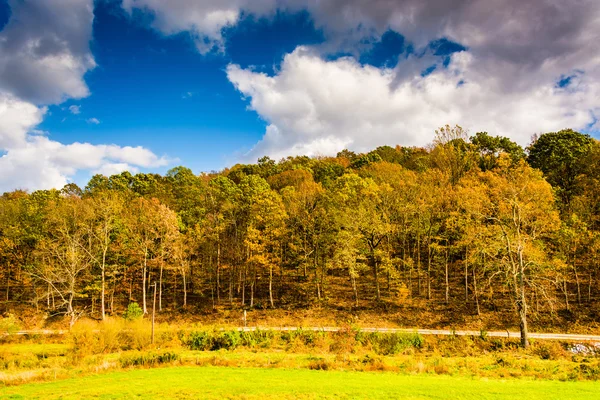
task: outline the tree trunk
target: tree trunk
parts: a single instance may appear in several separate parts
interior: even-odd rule
[[[473,281],[473,290],[475,299],[476,307],[476,311],[478,316],[480,316],[480,309],[478,293],[477,287],[476,274],[474,266],[472,267]]]
[[[592,283],[592,274],[590,271],[589,275],[588,286],[588,302],[591,302]]]
[[[465,254],[464,273],[465,293],[465,304],[468,300],[468,245],[465,249]]]
[[[449,275],[448,254],[448,249],[446,245],[445,254],[445,303],[448,304],[449,300]]]
[[[163,264],[161,259],[161,262],[159,276],[159,311],[162,311],[162,288],[163,268]]]
[[[143,299],[143,313],[147,315],[147,311],[146,290],[146,284],[147,264],[147,252],[146,250],[144,254],[143,273],[142,291]]]
[[[184,293],[183,300],[183,308],[185,309],[187,305],[187,291],[186,276],[185,271],[182,271],[183,289],[183,295]]]
[[[318,273],[318,253],[317,249],[315,249],[314,254],[314,260],[315,280],[315,287],[317,294],[318,301],[319,300],[321,300],[321,290],[319,282]]]
[[[254,305],[254,294],[255,280],[255,276],[254,276],[251,282],[251,290],[250,307],[252,308]]]
[[[69,328],[69,332],[70,331],[75,323],[76,318],[73,306],[73,299],[74,295],[72,290],[69,296],[67,306],[67,312],[70,318]]]
[[[220,270],[221,256],[220,237],[217,242],[217,256],[216,277],[216,294],[217,304],[220,303]]]
[[[519,249],[518,282],[516,282],[518,285],[517,301],[517,305],[520,321],[521,346],[525,348],[529,347],[528,333],[527,316],[527,305],[525,293],[525,280],[524,276],[525,272],[524,267],[524,263],[522,249]]]
[[[577,291],[577,296],[578,304],[581,305],[581,294],[580,281],[578,272],[576,264],[576,256],[574,253],[573,258],[573,262],[572,266],[574,273],[576,281]]]
[[[350,272],[350,276],[353,290],[355,301],[355,306],[358,307],[358,295],[357,290],[356,279],[351,270]]]
[[[565,299],[565,309],[568,311],[570,309],[568,295],[568,289],[567,282],[566,278],[563,278],[563,291]]]
[[[376,300],[379,302],[381,300],[380,289],[380,285],[378,276],[379,274],[379,268],[377,260],[375,256],[374,251],[372,251],[372,257],[374,268],[374,274],[376,286]]]
[[[102,320],[105,320],[105,278],[106,256],[107,250],[106,246],[103,250],[102,264],[101,273],[101,310]]]
[[[431,265],[432,251],[431,242],[430,244],[431,239],[429,237],[428,242],[428,249],[427,270],[427,299],[431,301]]]
[[[276,308],[274,307],[273,294],[272,286],[273,276],[273,266],[270,262],[269,275],[269,299],[271,308]]]
[[[9,297],[10,290],[10,263],[7,263],[7,270],[6,289],[6,300],[8,303],[10,296]]]

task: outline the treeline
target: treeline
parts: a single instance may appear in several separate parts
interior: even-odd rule
[[[382,146],[364,155],[345,150],[334,157],[290,157],[277,162],[266,157],[251,165],[237,165],[224,171],[197,176],[184,166],[171,169],[166,175],[122,173],[108,177],[96,174],[83,190],[72,183],[59,190],[6,192],[0,199],[0,289],[7,304],[28,303],[40,310],[70,315],[72,324],[84,312],[102,317],[136,300],[147,313],[155,282],[158,308],[187,307],[198,304],[229,304],[244,307],[287,307],[343,299],[351,300],[352,308],[402,302],[407,298],[469,302],[475,314],[492,305],[498,296],[509,296],[521,323],[523,345],[527,345],[527,314],[530,307],[564,307],[593,301],[598,293],[598,253],[600,249],[600,142],[570,129],[538,136],[526,150],[508,139],[481,132],[469,138],[460,126],[438,129],[434,142],[426,148]]]

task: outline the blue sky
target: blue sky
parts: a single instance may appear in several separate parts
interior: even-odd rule
[[[0,0],[0,170],[0,190],[52,188],[73,181],[83,185],[93,173],[115,173],[121,170],[163,172],[179,164],[198,172],[222,169],[237,162],[251,162],[265,154],[277,159],[292,154],[330,155],[344,148],[365,152],[379,145],[428,145],[438,126],[459,124],[473,133],[482,130],[510,137],[525,146],[532,135],[570,127],[597,136],[600,107],[600,62],[593,56],[600,51],[599,4],[590,0],[571,7],[544,0],[525,10],[517,0],[506,0],[496,7],[483,0],[411,0],[362,2],[358,0],[319,2],[299,0],[174,0],[167,2],[155,0]],[[530,23],[540,17],[544,25]]]
[[[247,103],[226,78],[225,67],[232,62],[271,74],[286,53],[291,52],[299,44],[314,44],[322,41],[322,35],[315,29],[306,13],[280,14],[271,20],[248,17],[237,27],[226,32],[227,50],[225,54],[199,55],[188,34],[182,33],[168,38],[153,30],[144,21],[149,17],[137,12],[130,18],[117,2],[98,2],[95,8],[91,48],[98,66],[86,74],[85,79],[92,94],[87,98],[67,101],[50,107],[50,114],[39,127],[50,132],[53,138],[61,142],[88,141],[94,144],[111,143],[122,145],[142,145],[155,152],[179,159],[178,163],[190,167],[196,172],[220,169],[235,162],[238,154],[249,151],[264,133],[265,124],[256,113],[247,110]],[[72,115],[68,108],[73,105],[81,106],[79,115]],[[90,118],[98,118],[100,124],[86,122]]]

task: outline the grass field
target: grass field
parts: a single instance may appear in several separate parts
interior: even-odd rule
[[[115,372],[60,381],[0,388],[0,399],[79,399],[86,398],[115,399],[137,398],[156,399],[279,399],[283,398],[306,399],[326,398],[345,399],[509,399],[600,399],[600,382],[573,382],[514,380],[485,380],[457,377],[426,375],[415,376],[384,373],[243,368],[209,367],[169,367]]]

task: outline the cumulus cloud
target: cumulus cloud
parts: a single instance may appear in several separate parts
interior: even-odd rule
[[[71,105],[68,109],[72,114],[77,115],[81,113],[81,106],[75,105]]]
[[[12,96],[0,92],[0,149],[12,148],[22,146],[26,143],[27,134],[31,129],[42,121],[45,110],[29,103],[20,100]]]
[[[45,105],[59,103],[68,98],[80,98],[88,95],[89,91],[83,77],[86,72],[96,65],[88,47],[91,38],[93,15],[93,0],[57,0],[50,2],[45,0],[9,1],[11,9],[11,18],[0,34],[0,154],[0,192],[18,188],[31,190],[63,187],[79,170],[112,172],[126,169],[137,171],[139,167],[149,168],[166,165],[170,160],[158,157],[147,148],[83,143],[64,144],[50,139],[47,132],[37,131],[36,126],[41,123],[47,111]],[[69,111],[74,114],[80,113],[79,106],[70,106]],[[90,118],[90,123],[100,123],[96,118]]]
[[[67,98],[80,98],[88,95],[89,91],[83,77],[86,72],[95,67],[95,62],[89,48],[89,43],[92,34],[93,0],[58,0],[54,1],[38,0],[10,0],[9,4],[11,8],[11,17],[8,23],[0,33],[0,91],[11,94],[23,100],[36,104],[60,103]]]
[[[329,38],[337,43],[357,43],[367,36],[376,37],[391,29],[399,32],[418,47],[423,47],[432,40],[445,37],[460,43],[481,55],[488,55],[506,62],[537,67],[551,59],[568,64],[581,57],[588,59],[590,46],[598,50],[598,26],[600,19],[600,7],[596,0],[578,0],[574,3],[549,0],[340,0],[319,1],[299,0],[222,0],[218,2],[207,0],[175,0],[167,2],[159,0],[123,0],[123,7],[130,12],[135,8],[151,12],[154,16],[154,27],[166,34],[171,34],[188,31],[200,38],[222,45],[222,30],[237,23],[243,13],[261,16],[272,14],[277,10],[291,11],[306,10],[310,12],[317,27],[323,29]]]
[[[39,189],[60,188],[70,181],[71,177],[80,170],[110,172],[119,170],[121,172],[126,169],[135,172],[142,168],[160,167],[169,164],[170,160],[164,157],[159,157],[146,148],[140,147],[109,145],[95,145],[88,143],[80,143],[64,144],[50,139],[46,136],[40,136],[34,128],[43,118],[45,110],[23,101],[0,95],[0,148],[6,152],[0,158],[0,192],[12,190],[16,188],[34,190]]]
[[[575,2],[559,2],[552,0],[351,0],[312,1],[302,0],[226,0],[219,2],[204,0],[179,0],[167,3],[156,0],[124,0],[124,7],[143,9],[155,14],[154,27],[167,35],[188,30],[196,37],[222,49],[223,45],[222,29],[237,23],[243,14],[268,15],[276,10],[308,10],[316,26],[325,32],[326,43],[311,49],[300,48],[288,55],[272,77],[232,65],[227,68],[227,76],[239,91],[250,100],[250,105],[268,124],[264,137],[249,154],[250,158],[266,154],[277,157],[289,154],[328,154],[347,146],[361,151],[380,144],[423,145],[431,140],[434,129],[446,123],[458,123],[474,132],[480,130],[508,136],[525,145],[532,134],[567,127],[597,131],[600,127],[600,55],[600,3],[595,0],[579,0]],[[401,34],[416,48],[415,54],[392,70],[361,65],[350,57],[331,61],[327,54],[345,51],[357,55],[390,28]],[[447,68],[428,48],[430,41],[445,38],[465,46],[467,50],[453,55]],[[422,77],[421,72],[433,64],[438,66],[432,73]],[[561,78],[567,85],[556,85]],[[211,48],[199,46],[204,53]]]
[[[413,72],[398,82],[397,76],[402,74],[403,63],[395,69],[381,69],[359,63],[350,57],[328,62],[309,49],[301,47],[285,57],[278,74],[273,77],[231,64],[227,70],[228,78],[243,95],[250,99],[250,107],[269,123],[265,135],[248,156],[250,160],[266,154],[277,158],[292,154],[331,154],[345,147],[361,151],[385,144],[424,145],[430,142],[435,129],[445,124],[459,124],[473,131],[486,130],[491,133],[508,136],[525,145],[533,134],[567,127],[582,128],[591,122],[590,110],[598,107],[599,83],[593,79],[583,78],[578,89],[560,88],[550,81],[531,86],[524,90],[505,91],[495,83],[496,77],[480,73],[479,59],[467,52],[454,53],[448,68],[438,68],[426,76]]]
[[[239,0],[222,0],[218,1],[204,0],[171,0],[167,2],[162,0],[124,0],[122,4],[124,9],[130,12],[135,8],[152,12],[154,16],[153,27],[167,35],[170,35],[186,31],[190,33],[194,39],[198,50],[203,54],[215,49],[222,50],[223,46],[222,30],[226,27],[234,25],[239,21],[242,10],[261,15],[274,9],[276,0],[255,0],[251,1]]]
[[[100,124],[100,120],[99,120],[96,118],[90,118],[86,120],[87,122],[87,123],[96,125]]]
[[[124,171],[128,171],[132,173],[138,173],[139,169],[130,165],[126,163],[108,163],[110,164],[105,164],[93,172],[95,174],[100,174],[105,176],[109,176],[119,174]]]

